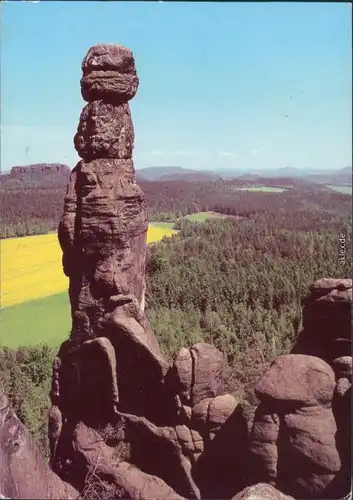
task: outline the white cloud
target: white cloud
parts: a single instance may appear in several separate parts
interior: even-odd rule
[[[238,154],[233,152],[222,151],[218,153],[219,156],[226,157],[239,157],[239,155]]]
[[[174,152],[174,155],[179,156],[198,156],[202,154],[203,152],[202,150],[192,151],[186,151],[180,150],[182,151],[178,151]]]
[[[257,155],[261,152],[259,150],[255,149],[254,149],[250,151],[250,154],[253,155]]]

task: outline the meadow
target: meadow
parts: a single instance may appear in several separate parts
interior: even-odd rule
[[[56,347],[67,338],[70,332],[71,323],[69,297],[66,291],[2,309],[0,317],[0,346],[5,346],[11,348],[16,348],[22,346],[34,346],[45,343],[52,347]]]
[[[66,291],[68,287],[68,278],[63,274],[61,262],[62,252],[55,232],[43,235],[5,239],[1,241],[1,309],[31,301]],[[171,228],[172,224],[168,226],[164,223],[150,223],[147,235],[147,244],[159,241],[165,236],[170,236],[177,232]]]
[[[223,214],[211,211],[207,211],[205,212],[201,212],[190,214],[184,217],[184,218],[193,222],[204,222],[207,220],[214,218],[223,218],[226,216]]]
[[[62,252],[55,232],[43,235],[22,237],[1,240],[1,273],[0,277],[1,293],[0,344],[13,348],[23,345],[30,346],[39,344],[44,341],[52,346],[57,346],[68,336],[71,324],[69,300],[67,292],[68,286],[68,278],[63,274],[61,262]],[[177,233],[169,223],[150,223],[147,235],[147,243],[153,243]]]

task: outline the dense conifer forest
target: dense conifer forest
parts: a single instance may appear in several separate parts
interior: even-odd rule
[[[168,359],[182,347],[202,340],[211,342],[223,351],[228,361],[228,390],[237,394],[251,410],[254,404],[253,386],[258,375],[272,358],[289,350],[301,326],[301,300],[314,280],[324,277],[350,277],[352,248],[351,196],[330,191],[321,186],[303,182],[272,180],[272,185],[290,188],[280,193],[238,191],[236,181],[219,181],[188,183],[180,181],[141,182],[146,196],[150,220],[174,221],[179,234],[148,247],[146,312]],[[1,377],[5,384],[14,408],[46,451],[46,425],[52,358],[56,349],[42,346],[37,348],[0,349]],[[56,229],[63,205],[64,186],[20,188],[1,190],[1,238],[41,233]],[[230,216],[201,223],[180,218],[189,213],[209,210],[217,211]],[[339,260],[340,240],[345,239],[345,261]]]

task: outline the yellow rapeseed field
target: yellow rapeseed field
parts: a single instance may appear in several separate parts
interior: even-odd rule
[[[170,236],[177,233],[178,232],[174,230],[166,227],[157,227],[153,225],[150,225],[148,229],[147,236],[147,243],[151,243],[160,241],[165,236]]]
[[[0,241],[1,252],[0,273],[1,307],[3,308],[62,292],[68,290],[68,278],[64,275],[61,264],[62,254],[56,233],[43,235],[6,239]],[[148,243],[159,241],[165,236],[169,236],[177,231],[165,228],[150,226],[148,230],[147,239]]]

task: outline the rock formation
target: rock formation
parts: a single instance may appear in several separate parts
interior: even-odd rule
[[[322,358],[332,366],[335,359],[344,356],[351,356],[351,339],[352,319],[351,315],[352,297],[352,279],[338,279],[324,278],[315,282],[310,286],[308,295],[303,300],[303,329],[291,353],[306,354]]]
[[[251,437],[251,450],[254,456],[255,479],[273,484],[282,491],[298,498],[327,498],[326,491],[340,470],[341,462],[336,446],[335,437],[337,429],[331,406],[335,387],[335,377],[332,368],[324,361],[316,357],[304,355],[286,355],[275,359],[268,370],[262,376],[256,386],[255,391],[261,402],[257,409]]]
[[[53,363],[52,404],[49,416],[49,434],[52,469],[82,492],[87,484],[87,477],[94,471],[95,478],[112,485],[120,494],[129,498],[199,498],[203,495],[231,496],[244,485],[244,477],[235,477],[233,467],[245,470],[247,436],[246,425],[239,402],[223,391],[223,356],[216,348],[204,343],[182,350],[172,366],[163,359],[157,340],[148,323],[144,310],[147,215],[144,195],[136,184],[132,157],[134,134],[128,101],[134,97],[139,83],[131,50],[120,46],[98,45],[89,50],[82,64],[83,76],[81,82],[82,97],[89,102],[82,111],[74,141],[76,149],[82,159],[73,170],[68,187],[58,234],[63,253],[63,268],[70,281],[69,289],[72,323],[70,338],[63,343]],[[237,453],[232,444],[232,439],[238,440]],[[149,485],[146,491],[142,488],[143,482]]]
[[[62,481],[49,467],[41,455],[27,430],[10,407],[8,400],[0,386],[0,498],[9,498],[14,499],[18,498],[27,499],[33,498],[40,499],[76,499],[79,493],[70,485]]]
[[[351,326],[352,280],[346,279],[342,280],[326,278],[317,281],[310,286],[309,293],[303,300],[303,329],[290,355],[277,358],[259,380],[255,390],[261,402],[257,410],[251,436],[252,463],[255,471],[254,479],[276,485],[281,491],[300,498],[340,498],[349,493],[352,472],[351,461],[352,436],[351,411],[352,360],[351,351]]]
[[[63,268],[70,281],[69,289],[72,323],[70,338],[62,344],[54,361],[49,422],[51,465],[56,473],[88,498],[90,490],[109,489],[109,498],[156,499],[208,498],[239,499],[285,499],[287,494],[301,499],[337,498],[349,488],[349,451],[347,445],[350,422],[349,404],[351,387],[350,326],[351,280],[325,280],[313,284],[304,305],[304,328],[291,354],[277,358],[259,380],[255,391],[260,401],[249,437],[241,403],[230,394],[224,394],[223,353],[203,342],[181,350],[171,365],[163,358],[156,338],[148,323],[144,310],[147,215],[143,193],[136,184],[132,157],[134,134],[128,101],[134,97],[139,83],[131,50],[120,46],[98,45],[89,50],[82,64],[81,94],[88,103],[82,111],[74,142],[81,159],[71,173],[59,229],[59,239],[63,252]]]
[[[264,483],[260,483],[246,488],[231,499],[233,500],[294,500],[293,498],[283,494],[272,486],[268,484]]]

